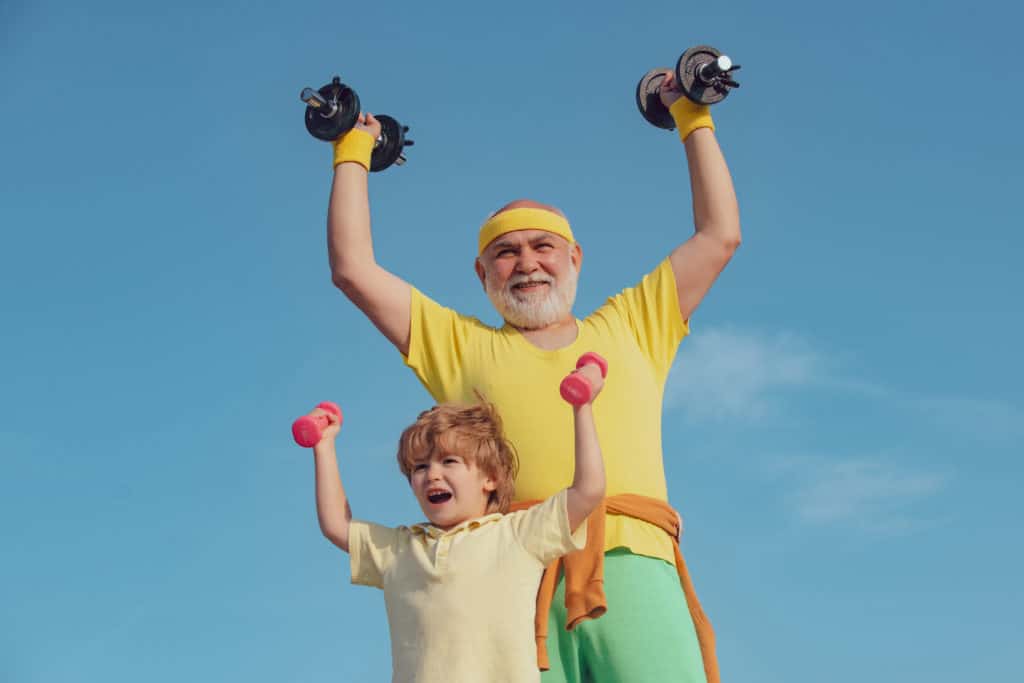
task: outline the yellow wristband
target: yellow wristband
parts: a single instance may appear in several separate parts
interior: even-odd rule
[[[372,153],[376,141],[370,132],[359,129],[352,129],[333,142],[334,153],[333,166],[346,162],[357,162],[369,171]]]
[[[699,128],[709,128],[713,131],[715,127],[711,117],[709,107],[705,105],[699,105],[694,103],[685,96],[682,96],[671,105],[669,111],[679,132],[680,138],[683,142],[695,130]]]

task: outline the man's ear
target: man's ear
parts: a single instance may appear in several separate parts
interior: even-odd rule
[[[583,258],[583,253],[581,245],[577,242],[572,245],[570,249],[570,258],[578,273],[580,272]]]
[[[482,286],[486,291],[486,274],[482,263],[479,258],[476,258],[474,262],[474,269]]]

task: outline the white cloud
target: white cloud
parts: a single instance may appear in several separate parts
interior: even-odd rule
[[[841,398],[854,408],[859,403],[900,420],[906,429],[913,429],[906,418],[914,418],[938,425],[947,436],[956,431],[977,440],[1017,447],[1024,439],[1024,410],[1008,402],[987,398],[914,394],[894,388],[879,379],[849,371],[834,352],[826,352],[798,335],[711,328],[698,331],[682,347],[666,387],[666,409],[682,412],[690,419],[714,422],[725,420],[755,425],[768,419],[783,417],[786,410],[799,410],[800,402],[786,400],[795,396]],[[839,526],[872,534],[902,535],[933,523],[921,508],[947,488],[952,472],[915,467],[897,454],[887,453],[887,443],[874,444],[868,456],[840,457],[833,455],[766,457],[759,461],[781,480],[782,497],[797,520],[803,525],[825,527]],[[931,433],[935,428],[917,425]]]
[[[783,396],[795,392],[826,391],[868,401],[883,402],[906,413],[917,414],[948,430],[955,430],[991,443],[1018,443],[1024,440],[1024,410],[1010,403],[994,399],[948,395],[924,396],[894,389],[875,379],[846,371],[836,359],[840,354],[819,349],[803,337],[785,332],[766,333],[710,328],[695,332],[682,346],[666,385],[666,405],[668,409],[681,409],[689,418],[697,420],[735,420],[754,421],[780,416]]]
[[[907,509],[942,490],[948,481],[948,476],[933,472],[914,471],[879,460],[865,459],[850,459],[841,461],[821,462],[803,472],[804,479],[797,487],[790,501],[800,520],[813,525],[844,523],[886,531],[895,531],[913,524]]]
[[[1019,447],[1024,438],[1024,412],[1011,404],[996,400],[958,397],[930,397],[915,399],[913,405],[923,414],[937,424],[969,434],[982,441],[1015,443]]]
[[[684,343],[668,381],[665,400],[670,407],[680,407],[691,417],[699,419],[761,419],[774,413],[773,402],[780,391],[827,383],[828,370],[825,358],[800,337],[785,333],[763,334],[744,333],[730,330],[708,329],[694,335]]]

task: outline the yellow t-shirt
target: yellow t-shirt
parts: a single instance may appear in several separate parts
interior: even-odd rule
[[[448,683],[457,682],[522,683],[539,681],[534,630],[535,600],[543,568],[556,558],[585,546],[586,522],[573,534],[569,528],[565,489],[538,506],[506,515],[493,514],[461,524],[446,532],[429,525],[390,528],[354,520],[350,527],[349,546],[352,583],[383,588],[390,630],[394,683]]]
[[[540,350],[509,325],[496,329],[440,305],[413,288],[409,353],[405,360],[437,402],[475,402],[474,388],[499,408],[508,436],[519,454],[520,468],[516,484],[516,500],[544,499],[572,482],[574,443],[571,408],[559,395],[559,384],[584,352],[596,351],[610,363],[605,387],[593,407],[606,468],[608,496],[628,492],[668,501],[660,441],[664,385],[680,341],[689,333],[687,322],[681,316],[672,268],[667,258],[636,286],[620,292],[583,320],[577,320],[578,336],[573,343],[559,350]],[[663,531],[647,523],[623,516],[609,516],[606,523],[606,549],[625,546],[635,553],[675,561],[671,540]]]

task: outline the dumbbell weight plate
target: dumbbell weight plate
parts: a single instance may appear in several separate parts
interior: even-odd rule
[[[376,115],[377,120],[381,123],[381,135],[371,155],[370,171],[374,172],[384,170],[397,161],[403,150],[405,129],[393,118],[387,115]]]
[[[653,125],[660,128],[671,130],[675,128],[674,122],[667,108],[662,104],[659,94],[660,87],[665,77],[665,73],[669,71],[667,67],[652,69],[640,80],[637,87],[636,96],[637,105],[644,118]]]
[[[360,102],[356,92],[341,82],[333,82],[319,89],[319,94],[329,102],[336,102],[338,108],[334,115],[329,117],[323,116],[315,107],[307,106],[305,114],[305,124],[309,133],[320,140],[333,141],[353,127],[357,121],[360,109]]]
[[[698,104],[707,105],[714,104],[724,99],[728,93],[728,89],[723,87],[719,88],[707,85],[698,78],[697,71],[701,66],[715,61],[723,54],[712,46],[701,45],[686,50],[678,60],[675,71],[676,81],[685,95],[692,101]]]

